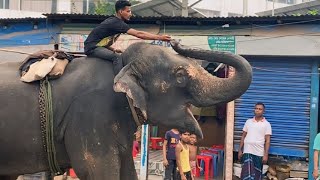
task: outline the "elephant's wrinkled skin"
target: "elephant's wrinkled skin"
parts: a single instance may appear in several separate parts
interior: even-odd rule
[[[139,108],[143,115],[150,123],[161,124],[174,128],[184,129],[195,132],[202,137],[201,130],[189,110],[189,105],[207,106],[232,100],[244,93],[250,84],[252,74],[250,65],[246,60],[239,56],[218,52],[185,49],[175,44],[175,50],[185,56],[212,61],[224,62],[236,68],[236,73],[234,77],[226,79],[220,79],[212,76],[192,60],[183,56],[170,53],[167,49],[142,43],[137,43],[127,48],[123,55],[125,67],[114,79],[113,70],[110,62],[92,58],[85,58],[75,59],[67,68],[64,76],[59,79],[52,81],[53,91],[53,100],[55,141],[59,165],[64,168],[72,166],[81,180],[128,180],[137,179],[131,154],[133,135],[136,128],[124,94],[113,92],[125,92],[133,101],[134,105]],[[17,71],[19,65],[15,63],[5,63],[0,65],[0,175],[0,179],[9,176],[42,171],[48,171],[48,165],[42,145],[38,105],[38,83],[28,84],[20,82]]]

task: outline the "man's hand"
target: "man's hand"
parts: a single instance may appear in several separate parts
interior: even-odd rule
[[[264,154],[262,162],[265,164],[267,163],[268,159],[268,154]]]
[[[123,50],[116,48],[115,47],[114,52],[119,53],[123,53]]]
[[[314,169],[313,171],[313,175],[314,179],[317,179],[319,176],[318,169]]]
[[[239,150],[238,153],[238,160],[240,161],[243,154],[241,150]]]
[[[170,41],[171,40],[171,36],[167,35],[160,35],[160,40],[165,41]]]
[[[163,162],[163,164],[165,167],[169,165],[167,164],[169,164],[167,159],[164,159]]]

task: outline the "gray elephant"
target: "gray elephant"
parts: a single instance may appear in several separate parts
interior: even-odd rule
[[[149,123],[163,125],[174,128],[183,129],[194,132],[202,138],[202,131],[193,116],[189,108],[191,104],[201,107],[229,101],[241,96],[251,84],[252,72],[250,64],[242,57],[228,53],[185,48],[174,42],[173,47],[180,55],[171,53],[168,49],[143,43],[137,43],[128,47],[122,55],[125,66],[114,79],[112,63],[93,58],[81,58],[73,60],[67,68],[64,76],[59,79],[52,81],[55,142],[58,162],[61,168],[68,168],[72,166],[81,180],[127,180],[137,179],[131,154],[133,138],[133,134],[136,128],[125,94],[133,100],[133,104],[144,119]],[[19,174],[32,173],[49,170],[47,156],[43,149],[40,125],[38,97],[39,88],[38,83],[27,84],[20,82],[17,70],[19,65],[15,63],[5,63],[0,65],[0,179],[16,178]],[[233,78],[221,79],[213,76],[200,67],[192,58],[221,62],[232,66],[237,70]]]

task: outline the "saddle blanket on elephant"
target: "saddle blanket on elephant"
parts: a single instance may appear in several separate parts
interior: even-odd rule
[[[62,51],[44,50],[45,51],[40,51],[31,55],[30,55],[24,60],[19,68],[21,78],[19,79],[22,81],[27,82],[31,82],[36,81],[42,79],[48,75],[51,78],[57,78],[61,76],[64,72],[65,69],[67,65],[73,58],[73,56],[67,53]]]

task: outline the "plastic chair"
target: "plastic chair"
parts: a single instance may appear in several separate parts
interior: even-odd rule
[[[71,178],[77,178],[77,176],[72,168],[70,169],[69,170],[69,174]]]
[[[217,149],[224,149],[224,145],[213,145],[212,148]]]
[[[218,159],[216,175],[218,175],[220,174],[218,173],[223,171],[224,163],[224,149],[218,148],[211,148],[208,150],[218,152]]]
[[[212,152],[208,151],[206,152],[202,152],[201,155],[211,156],[212,157],[212,161],[210,165],[211,169],[210,170],[210,174],[209,172],[210,177],[216,177],[218,173],[218,152]]]
[[[150,138],[151,144],[151,149],[154,150],[158,150],[156,149],[161,150],[162,148],[162,144],[160,146],[159,143],[164,143],[163,142],[163,138],[159,137],[152,137]]]
[[[138,141],[134,141],[133,143],[132,154],[133,158],[137,158],[136,157],[139,152],[139,145]]]
[[[204,168],[205,180],[208,180],[209,179],[210,167],[211,163],[212,165],[212,156],[202,155],[197,155],[197,161],[199,161],[203,160],[204,162],[204,166],[205,166]],[[201,176],[200,175],[199,169],[197,168],[196,178],[197,177]]]

